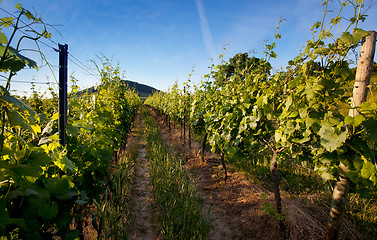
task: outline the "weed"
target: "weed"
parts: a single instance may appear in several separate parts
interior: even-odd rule
[[[195,185],[191,183],[189,176],[181,162],[170,154],[170,150],[162,139],[155,121],[150,116],[145,108],[143,112],[145,122],[148,153],[147,153],[150,160],[150,173],[153,190],[152,191],[157,210],[157,217],[161,224],[160,231],[164,239],[207,239],[210,228],[209,221],[202,211],[203,200],[197,193]]]

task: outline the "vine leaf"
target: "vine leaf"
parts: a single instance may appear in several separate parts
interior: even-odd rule
[[[10,218],[6,207],[7,199],[3,198],[1,199],[0,200],[0,231],[1,231],[5,230],[5,226],[9,224],[16,224],[24,228],[26,228],[26,225],[24,219],[22,219]]]
[[[15,6],[15,8],[16,8],[21,11],[23,9],[21,4],[19,3],[18,2]]]
[[[345,132],[340,133],[342,134],[337,134],[334,128],[326,124],[324,124],[321,128],[318,134],[320,135],[320,143],[327,151],[331,152],[335,150],[341,146],[345,141],[347,137],[347,133]]]
[[[360,172],[362,177],[374,181],[376,180],[376,169],[375,165],[371,162],[369,161],[365,161],[363,165],[363,167]]]
[[[0,22],[0,26],[7,27],[8,27],[12,26],[14,18],[12,17],[4,17],[0,19],[1,23]]]
[[[69,160],[66,156],[61,156],[61,158],[57,158],[53,159],[54,164],[58,167],[63,171],[66,172],[68,170],[70,170],[77,171],[78,169],[74,164],[73,162]]]
[[[7,44],[8,41],[6,35],[5,34],[1,32],[1,28],[0,30],[0,44]],[[3,52],[4,51],[0,52],[2,56]]]

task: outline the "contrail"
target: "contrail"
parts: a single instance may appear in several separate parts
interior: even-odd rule
[[[197,7],[200,21],[201,29],[203,37],[203,39],[207,52],[210,56],[212,58],[214,58],[215,54],[214,48],[214,44],[212,38],[209,26],[207,20],[204,7],[202,0],[195,0],[196,2]]]

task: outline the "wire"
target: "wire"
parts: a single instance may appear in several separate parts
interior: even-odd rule
[[[33,39],[43,45],[50,48],[55,51],[58,51],[57,48],[50,45],[42,41],[40,40],[42,39],[36,39],[32,36],[19,28],[17,30],[19,31],[28,37]],[[34,32],[38,32],[36,30],[31,27],[25,22],[21,19],[20,20],[21,22],[31,30]],[[1,10],[14,17],[14,18],[18,18],[15,15],[6,10],[1,7],[0,6],[0,10]],[[59,45],[56,42],[49,38],[45,38],[48,40],[57,46]]]
[[[68,51],[68,53],[70,57],[68,57],[71,62],[83,70],[83,71],[92,76],[100,77],[100,75],[94,71],[93,70],[93,69],[89,67],[74,56],[70,53]],[[33,39],[39,43],[57,52],[59,52],[60,51],[56,48],[59,45],[56,42],[49,38],[45,38],[49,41],[55,45],[56,47],[55,47],[48,44],[44,42],[40,39],[36,39],[31,35],[23,30],[19,29],[18,30],[26,36]],[[21,22],[32,31],[37,34],[37,31],[24,21],[21,18],[20,21]],[[46,83],[27,81],[17,81],[15,80],[11,82],[28,83],[44,84],[48,84],[50,83]],[[9,15],[15,17],[13,18],[17,18],[18,17],[1,7],[0,8],[0,9]],[[3,81],[7,81],[5,80],[0,80]],[[59,84],[57,83],[52,83],[55,84]]]
[[[94,72],[93,69],[92,69],[83,63],[75,57],[70,53],[68,53],[69,55],[69,60],[77,66],[81,68],[83,70],[88,74],[94,76],[100,77],[100,75],[99,74]],[[72,59],[73,58],[75,60],[74,62]],[[75,62],[76,60],[78,62]],[[70,57],[72,57],[71,59]]]
[[[39,39],[36,39],[37,42],[41,43],[41,44],[46,46],[50,48],[55,51],[59,51],[54,47],[52,46],[47,44]],[[31,35],[22,30],[18,29],[18,30],[27,36],[31,38],[33,38]],[[56,45],[58,45],[57,43]]]
[[[4,9],[1,6],[0,9],[1,10],[8,14],[12,16],[16,19],[18,17],[8,11]],[[20,20],[21,22],[31,30],[35,32],[37,32],[36,30],[31,27],[25,22],[21,19]],[[53,43],[53,44],[58,45],[56,42],[49,38],[45,38],[48,40]],[[19,30],[25,34],[22,30],[19,29]],[[43,41],[42,44],[44,44]],[[49,47],[51,47],[50,45]]]
[[[57,84],[59,83],[49,82],[38,82],[32,81],[16,80],[11,80],[11,82],[20,83],[24,83],[39,84],[48,84],[46,85],[53,84]],[[0,81],[5,82],[7,82],[7,80],[0,79]]]

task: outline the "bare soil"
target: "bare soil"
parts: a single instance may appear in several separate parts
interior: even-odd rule
[[[138,145],[139,152],[138,155],[138,162],[134,177],[131,198],[134,204],[133,209],[134,226],[132,231],[129,235],[128,239],[136,239],[145,240],[160,239],[160,235],[157,230],[152,207],[152,200],[149,171],[148,160],[146,157],[146,145],[144,137],[143,139],[144,127],[143,123],[140,112],[136,117],[135,126],[128,139],[128,145]]]

